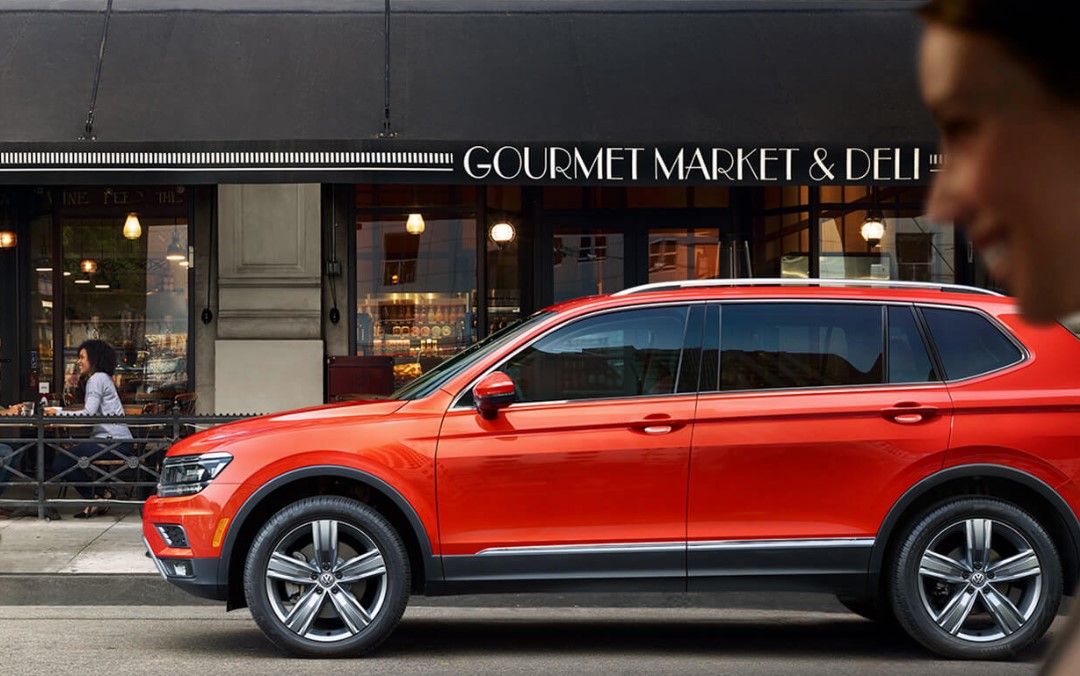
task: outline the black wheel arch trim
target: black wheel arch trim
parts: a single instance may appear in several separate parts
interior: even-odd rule
[[[442,584],[441,563],[433,556],[429,536],[414,508],[398,491],[385,481],[369,473],[351,467],[335,465],[317,465],[289,471],[276,477],[259,487],[252,495],[248,497],[233,518],[222,545],[218,568],[218,578],[222,584],[228,585],[230,567],[237,537],[242,530],[248,517],[267,496],[287,484],[308,478],[329,476],[351,479],[364,483],[386,495],[405,516],[419,545],[425,565],[425,586],[437,586]]]
[[[1011,480],[1032,490],[1045,499],[1059,515],[1070,536],[1073,560],[1080,562],[1080,521],[1061,495],[1041,479],[1021,470],[1005,466],[990,464],[973,464],[947,468],[924,478],[906,491],[891,508],[879,528],[869,563],[867,592],[872,596],[876,593],[885,562],[884,558],[895,529],[911,505],[928,492],[940,485],[953,480],[986,476]],[[1063,546],[1068,543],[1056,543]]]

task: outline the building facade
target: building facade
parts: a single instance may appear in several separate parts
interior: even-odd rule
[[[554,302],[648,282],[721,276],[871,278],[988,284],[960,231],[926,218],[922,207],[932,174],[942,168],[931,120],[919,102],[914,79],[918,25],[911,2],[677,2],[656,0],[375,2],[226,0],[222,2],[80,0],[49,11],[8,2],[0,20],[0,44],[16,45],[0,78],[0,232],[0,280],[6,290],[0,340],[0,401],[60,395],[73,387],[74,351],[84,338],[104,338],[119,349],[118,387],[127,401],[149,401],[197,391],[199,412],[273,411],[392,389],[509,323]]]

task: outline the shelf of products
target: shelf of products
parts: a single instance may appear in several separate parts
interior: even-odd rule
[[[395,382],[399,385],[417,376],[475,342],[473,294],[398,293],[367,296],[357,301],[357,336],[358,354],[372,356],[393,356]]]

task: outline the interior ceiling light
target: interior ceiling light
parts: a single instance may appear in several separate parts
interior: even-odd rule
[[[0,248],[12,248],[16,246],[18,239],[16,233],[12,231],[8,231],[0,231]]]
[[[186,260],[187,256],[180,244],[178,231],[174,224],[174,231],[172,240],[167,249],[165,258],[167,260],[177,262]]]
[[[493,242],[501,245],[509,243],[513,241],[516,235],[515,229],[511,223],[505,221],[501,221],[492,225],[489,231],[489,236]]]
[[[127,215],[122,231],[124,237],[130,240],[138,239],[142,233],[142,226],[135,212],[132,212]]]
[[[405,228],[408,233],[414,235],[419,235],[424,232],[426,226],[423,218],[420,213],[410,213],[408,217]]]
[[[88,275],[96,272],[98,268],[97,262],[92,259],[87,258],[80,261],[79,267],[82,272]]]
[[[43,273],[52,272],[53,268],[50,259],[46,256],[42,256],[37,259],[35,266],[35,271]]]
[[[883,237],[885,232],[885,224],[883,219],[880,214],[869,212],[866,218],[860,229],[860,235],[872,246],[877,246]]]
[[[88,285],[91,281],[88,273],[84,272],[80,272],[75,278],[74,281],[75,284],[84,285]]]

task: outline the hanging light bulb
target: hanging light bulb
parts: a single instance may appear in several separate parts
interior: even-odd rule
[[[88,275],[96,272],[98,268],[97,262],[92,259],[87,258],[80,261],[79,267],[82,272]]]
[[[130,240],[138,239],[142,233],[142,229],[141,224],[135,212],[132,212],[127,215],[122,231],[124,237]]]
[[[423,218],[420,213],[410,213],[408,217],[405,228],[408,233],[414,235],[419,235],[424,232],[426,226]]]
[[[16,233],[12,231],[8,231],[0,231],[0,248],[12,248],[16,246],[18,239]]]

